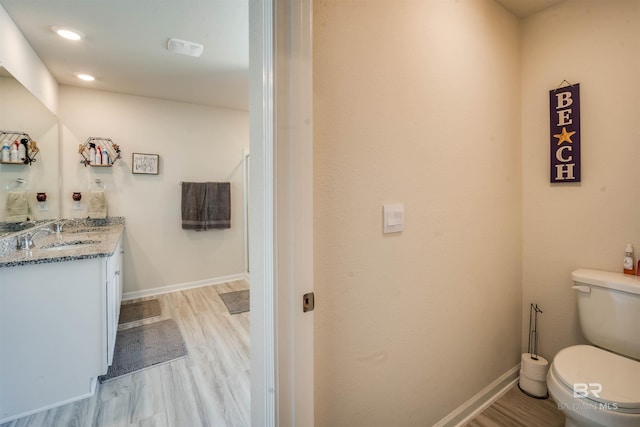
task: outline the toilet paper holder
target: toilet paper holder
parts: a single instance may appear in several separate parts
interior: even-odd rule
[[[538,335],[537,324],[538,314],[543,312],[538,305],[531,303],[530,307],[529,332],[528,352],[522,355],[521,360],[521,366],[518,384],[519,389],[528,396],[538,399],[547,399],[549,396],[546,383],[546,377],[549,365],[546,359],[538,355]]]
[[[543,311],[539,308],[537,304],[530,303],[529,333],[528,352],[533,360],[538,360],[538,344],[537,321],[538,313],[543,313]]]

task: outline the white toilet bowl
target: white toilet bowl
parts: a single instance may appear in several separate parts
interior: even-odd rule
[[[559,408],[566,416],[566,427],[598,426],[605,427],[640,427],[640,361],[618,355],[590,345],[577,345],[561,350],[555,357],[547,375],[547,384],[550,396],[558,403]]]

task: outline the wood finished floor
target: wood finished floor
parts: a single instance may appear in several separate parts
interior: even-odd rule
[[[150,368],[98,385],[95,395],[89,398],[3,424],[0,427],[184,427],[214,426],[221,427],[250,426],[250,405],[249,312],[230,315],[218,294],[250,288],[245,280],[220,284],[130,301],[124,303],[157,298],[163,311],[161,316],[121,325],[126,328],[169,318],[173,318],[179,326],[188,350],[188,357],[159,366]]]
[[[465,425],[465,427],[560,427],[564,426],[565,418],[553,399],[538,399],[532,398],[524,394],[516,385],[470,422]]]

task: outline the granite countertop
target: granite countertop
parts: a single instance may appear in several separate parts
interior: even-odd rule
[[[7,236],[14,233],[25,231],[40,225],[49,224],[57,221],[53,220],[37,220],[35,221],[29,221],[21,223],[14,223],[0,222],[0,238]]]
[[[112,217],[102,220],[92,220],[88,219],[76,220],[67,220],[63,227],[63,231],[59,233],[42,231],[35,235],[33,248],[26,250],[17,250],[17,239],[20,235],[6,238],[0,244],[0,268],[36,264],[106,257],[113,254],[124,230],[124,217]],[[35,227],[25,232],[33,234],[43,229],[49,229],[50,225]]]

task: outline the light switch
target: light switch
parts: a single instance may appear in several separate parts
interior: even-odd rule
[[[383,206],[383,232],[388,233],[401,232],[404,228],[404,204],[389,204]]]

